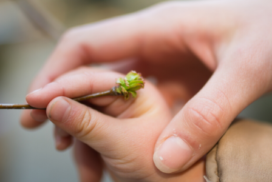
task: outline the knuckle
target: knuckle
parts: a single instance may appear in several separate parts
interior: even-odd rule
[[[64,33],[60,39],[60,45],[66,45],[68,42],[68,44],[72,42],[78,41],[79,37],[80,37],[82,36],[78,36],[82,34],[81,28],[79,27],[75,27],[73,28],[72,28],[68,30]]]
[[[79,117],[78,127],[76,128],[75,133],[76,137],[80,138],[78,139],[83,139],[88,137],[96,127],[96,123],[97,123],[93,116],[89,110],[87,110],[83,112],[82,113]]]
[[[200,132],[209,137],[215,136],[222,132],[223,130],[222,121],[223,111],[221,107],[216,103],[210,100],[205,99],[202,101],[206,102],[202,104],[200,103],[194,104],[188,107],[187,110],[186,115],[186,119],[188,122],[189,126],[191,126],[193,130]]]

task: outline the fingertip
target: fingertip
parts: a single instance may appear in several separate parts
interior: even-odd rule
[[[63,94],[63,90],[61,86],[55,82],[52,82],[46,85],[42,88],[36,90],[30,93],[26,96],[26,101],[32,106],[39,108],[45,108],[51,100],[58,96],[62,96]]]
[[[20,122],[21,126],[22,126],[26,129],[34,129],[40,126],[44,123],[46,122],[38,122],[34,120],[31,116],[31,110],[25,110],[27,111],[23,111],[21,117]]]
[[[26,99],[27,103],[30,103],[28,104],[33,105],[33,102],[35,105],[35,100],[40,96],[42,92],[42,88],[36,90],[32,92],[31,92],[26,95]]]
[[[155,152],[153,158],[155,165],[161,172],[168,173],[172,173],[180,171],[185,164],[191,159],[193,152],[186,142],[180,138],[176,136],[172,136],[165,140],[158,148]]]

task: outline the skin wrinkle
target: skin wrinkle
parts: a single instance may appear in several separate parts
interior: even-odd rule
[[[79,138],[84,139],[88,138],[88,135],[92,133],[95,129],[97,125],[97,121],[98,122],[90,112],[90,110],[85,110],[80,119],[79,120],[79,125],[75,132],[75,135]]]
[[[200,123],[198,122],[192,122],[194,126],[198,128],[203,133],[207,136],[210,136],[211,134],[212,133],[208,131],[204,131],[206,130],[202,128],[204,127],[200,127],[197,123]],[[197,111],[193,109],[190,110],[192,111],[201,118],[203,119],[200,119],[209,125],[212,126],[212,124],[205,119],[203,115],[202,115]]]
[[[218,113],[220,114],[215,114],[212,112],[209,113],[215,118],[215,120],[219,127],[223,128],[222,121],[221,122],[219,118],[223,118],[221,116],[223,115],[224,111],[222,107],[217,103],[211,99],[206,98],[202,98],[200,99],[207,100],[209,102],[210,102],[214,104],[212,108],[217,108],[215,107],[219,108],[220,111]],[[205,116],[204,114],[203,116],[205,119],[206,120],[209,122],[209,121]],[[224,101],[223,103],[225,103]]]
[[[148,178],[154,179],[152,180],[155,181],[153,180],[157,178],[152,177],[158,175],[157,173],[160,173],[160,175],[166,175],[167,177],[167,174],[163,174],[159,171],[157,169],[153,172],[155,173],[145,174],[143,171],[147,170],[144,168],[138,168],[136,171],[136,173],[141,174],[139,175],[138,176],[136,180],[134,176],[133,179],[134,177],[135,181],[138,181],[138,179],[140,180],[141,179],[145,179],[145,181],[149,181]],[[123,174],[125,178],[132,178],[129,176],[126,175],[128,174]],[[138,156],[138,157],[134,159],[135,161],[139,161],[138,160],[137,158],[141,158],[141,156]],[[130,171],[133,172],[135,173],[135,169],[134,171]],[[127,173],[125,170],[124,173]],[[135,175],[136,174],[132,175],[135,176]],[[140,163],[139,165],[141,165]],[[154,165],[153,163],[152,165]],[[164,179],[163,181],[165,181]]]
[[[203,114],[203,111],[200,111],[199,109],[192,107],[188,109],[188,114],[190,118],[191,123],[192,123],[202,131],[205,135],[209,136],[213,136],[213,128],[216,128],[213,126],[216,122],[218,128],[223,128],[221,123],[216,116],[215,118],[213,113],[212,115],[214,119],[212,120],[208,119],[205,115],[206,113]],[[221,118],[222,113],[222,109],[219,107],[221,111],[216,115],[220,115]],[[189,114],[190,112],[191,111],[195,114]],[[206,124],[204,125],[200,123],[205,122]],[[213,112],[209,110],[211,113],[208,114],[211,114]],[[214,106],[213,106],[209,108],[214,108]],[[207,128],[207,124],[209,125]],[[216,105],[217,107],[217,104]],[[205,127],[202,127],[203,126]]]
[[[134,157],[130,159],[127,158],[131,155],[130,154],[126,154],[128,155],[122,156],[122,159],[108,157],[103,157],[106,162],[107,160],[110,165],[108,165],[108,169],[114,171],[118,171],[118,175],[122,177],[120,178],[128,178],[130,174],[135,172],[135,167],[131,167],[131,170],[127,170],[130,168],[126,165],[129,164],[136,164],[132,162],[135,161],[137,161],[137,156],[136,158]],[[139,171],[143,169],[139,168],[137,170]],[[113,163],[115,165],[112,165]],[[135,175],[134,173],[133,177]],[[141,178],[140,176],[139,178]],[[124,160],[125,159],[127,160]]]

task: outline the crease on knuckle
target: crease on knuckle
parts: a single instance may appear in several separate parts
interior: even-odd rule
[[[83,139],[87,137],[96,127],[96,119],[94,119],[94,118],[89,110],[85,111],[84,111],[81,116],[80,120],[79,125],[76,131],[76,136],[81,139]]]
[[[149,178],[151,174],[147,174],[146,171],[146,167],[139,167],[142,166],[142,162],[140,165],[139,161],[142,161],[142,156],[139,157],[128,154],[129,155],[125,155],[120,158],[110,158],[106,159],[109,160],[111,164],[114,164],[109,167],[110,168],[115,171],[117,171],[118,175],[123,177],[126,178],[132,178],[136,180],[145,179]],[[135,174],[138,174],[136,177]],[[142,175],[139,175],[140,174]]]
[[[222,121],[223,111],[221,107],[216,103],[210,100],[207,100],[205,106],[204,106],[200,104],[192,106],[188,109],[188,121],[190,125],[206,135],[207,136],[213,136],[222,131],[223,130]]]

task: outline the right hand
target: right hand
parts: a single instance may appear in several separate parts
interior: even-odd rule
[[[89,107],[68,98],[104,91],[113,87],[116,80],[123,75],[113,72],[87,68],[81,68],[64,75],[60,77],[43,89],[28,95],[27,98],[30,104],[36,107],[47,107],[47,115],[54,124],[59,128],[55,133],[56,141],[56,147],[62,150],[66,149],[71,143],[72,137],[76,138],[75,149],[75,157],[80,177],[82,182],[96,181],[100,181],[102,169],[107,168],[115,181],[152,181],[156,182],[165,181],[186,181],[203,182],[204,168],[203,159],[184,173],[166,175],[157,170],[152,160],[155,143],[160,133],[172,118],[170,110],[165,101],[157,89],[148,82],[145,83],[145,88],[138,91],[138,97],[126,100],[121,96],[106,96],[99,98],[91,99],[84,103],[93,107]]]

